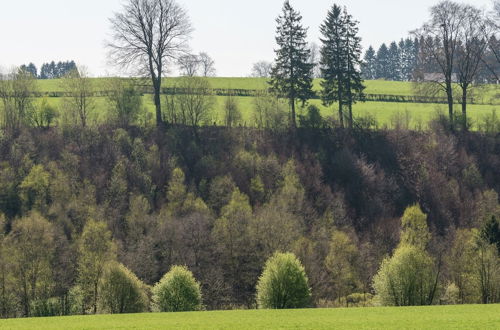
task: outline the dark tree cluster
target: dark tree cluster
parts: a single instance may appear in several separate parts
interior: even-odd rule
[[[25,65],[20,66],[21,69],[28,72],[32,74],[33,77],[40,79],[57,79],[62,78],[72,71],[77,69],[76,63],[73,61],[59,62],[55,62],[53,61],[49,63],[45,63],[41,66],[39,74],[37,67],[32,63]]]
[[[380,79],[394,81],[411,81],[413,78],[413,74],[416,69],[419,49],[419,43],[418,39],[405,38],[407,39],[402,39],[398,42],[392,41],[388,47],[385,43],[380,46],[377,51],[371,46],[366,50],[363,61],[362,70],[363,78],[369,80],[376,80]]]

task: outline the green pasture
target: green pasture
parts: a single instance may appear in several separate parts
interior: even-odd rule
[[[256,310],[177,313],[160,313],[117,315],[74,316],[66,317],[22,319],[0,320],[0,329],[107,329],[238,329],[386,329],[496,329],[500,328],[500,305],[459,305],[452,306],[410,307],[397,308],[392,307],[333,309],[281,310]]]

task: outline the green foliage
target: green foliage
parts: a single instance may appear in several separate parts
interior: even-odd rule
[[[29,316],[32,314],[31,309],[32,302],[39,299],[46,299],[50,296],[53,283],[51,261],[53,257],[54,249],[54,229],[51,223],[50,223],[39,214],[34,212],[28,216],[18,220],[13,224],[12,231],[8,237],[10,265],[15,281],[14,284],[16,294],[20,299],[23,310],[23,316]]]
[[[50,317],[59,316],[63,315],[61,308],[61,303],[58,298],[51,298],[47,299],[40,299],[33,302],[31,308],[33,318],[34,317]]]
[[[140,281],[135,274],[134,274],[123,265],[115,262],[109,265],[104,274],[100,286],[99,304],[101,311],[113,314],[120,313],[137,313],[147,311],[149,304],[146,292],[145,284]]]
[[[163,278],[153,287],[153,300],[158,310],[162,312],[171,312],[192,311],[201,310],[202,306],[202,300],[200,284],[195,279],[190,271],[185,266],[173,266],[169,272],[163,276]]]
[[[316,129],[321,128],[324,126],[324,122],[320,112],[320,110],[317,106],[313,105],[309,105],[307,109],[307,111],[306,115],[302,116],[301,114],[299,117],[300,127],[302,127],[312,129]]]
[[[308,282],[308,278],[302,265],[298,259],[291,253],[275,253],[266,263],[262,274],[257,285],[257,301],[259,308],[270,309],[280,309],[303,308],[308,307],[311,302],[311,291]]]
[[[78,244],[78,282],[84,293],[85,305],[89,307],[94,314],[97,312],[97,306],[99,294],[99,284],[104,274],[105,266],[116,258],[115,247],[111,240],[111,233],[107,228],[106,224],[102,222],[98,222],[91,220],[86,223]]]
[[[336,297],[339,298],[343,297],[354,291],[359,286],[358,271],[357,266],[359,255],[358,249],[347,234],[341,231],[335,230],[332,235],[329,251],[325,261],[325,266],[329,273]]]
[[[414,205],[406,209],[401,220],[402,225],[401,238],[400,245],[406,245],[404,244],[416,246],[422,249],[425,249],[430,239],[430,234],[428,230],[427,223],[427,216],[423,213],[418,205]]]
[[[293,9],[288,0],[284,3],[282,15],[277,20],[276,40],[278,47],[275,52],[276,56],[275,63],[272,68],[270,84],[272,89],[276,94],[289,100],[291,108],[291,114],[290,119],[292,127],[296,127],[295,101],[299,100],[305,103],[312,95],[312,74],[313,64],[309,63],[310,51],[306,42],[307,34],[307,29],[302,26],[302,17],[299,12]]]
[[[43,165],[36,165],[31,168],[29,173],[20,184],[20,193],[25,209],[28,210],[35,209],[42,212],[46,211],[47,205],[49,201],[49,196],[50,174],[45,170]]]
[[[492,244],[496,246],[499,254],[500,254],[500,225],[498,221],[495,216],[492,216],[484,225],[482,229],[480,234],[482,239],[486,242],[490,244]]]
[[[401,245],[395,251],[392,257],[384,259],[377,274],[375,276],[373,282],[373,286],[380,302],[382,305],[403,306],[428,305],[433,304],[436,291],[437,279],[437,275],[434,269],[434,261],[426,252],[418,247],[410,245]]]
[[[121,78],[113,78],[109,80],[110,90],[107,97],[110,108],[111,120],[121,127],[126,127],[136,122],[142,107],[142,98],[140,93],[136,89],[132,81]]]
[[[57,119],[58,115],[57,109],[53,105],[49,104],[48,100],[45,96],[41,101],[38,107],[34,109],[31,115],[31,120],[35,126],[42,128],[48,129],[54,122]]]

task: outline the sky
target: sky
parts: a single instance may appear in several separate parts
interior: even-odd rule
[[[4,70],[26,63],[34,62],[39,68],[43,62],[56,61],[75,60],[77,64],[86,66],[92,76],[101,76],[120,73],[119,69],[107,62],[105,42],[110,39],[110,29],[109,18],[120,10],[125,0],[0,0],[0,67]],[[194,30],[190,43],[193,52],[206,51],[216,62],[217,75],[223,77],[249,76],[252,64],[261,60],[272,61],[274,57],[276,18],[281,12],[283,0],[176,0],[188,11]],[[345,7],[359,21],[360,35],[365,49],[370,45],[377,47],[382,43],[400,39],[407,36],[410,31],[421,26],[423,22],[429,18],[429,8],[440,0],[291,0],[291,5],[302,13],[304,25],[308,27],[308,41],[319,43],[319,27],[334,2]],[[462,0],[485,10],[491,7],[492,0]]]

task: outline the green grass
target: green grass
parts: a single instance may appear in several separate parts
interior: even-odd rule
[[[363,117],[370,116],[376,119],[379,127],[395,128],[397,122],[408,121],[410,128],[426,128],[429,121],[436,117],[438,113],[447,113],[447,106],[442,104],[414,103],[370,102],[355,104],[353,109],[355,117]],[[480,99],[485,103],[493,103],[497,105],[483,104],[469,105],[468,110],[469,119],[473,124],[473,129],[495,110],[500,110],[499,100],[500,90],[500,85],[489,85],[482,88],[476,92],[476,99]],[[366,93],[373,94],[382,94],[412,96],[414,92],[412,82],[366,81]],[[255,90],[267,88],[266,79],[258,78],[209,78],[212,87],[223,89],[248,89]],[[243,122],[246,126],[253,126],[253,97],[237,97],[242,112]],[[209,124],[215,122],[222,125],[223,119],[223,108],[225,97],[218,96]],[[43,92],[56,92],[62,90],[61,80],[39,80],[39,89]],[[105,98],[96,98],[96,104],[95,119],[97,123],[106,119],[107,106]],[[319,106],[323,116],[336,116],[336,106],[325,108],[319,100],[311,100],[310,103]],[[154,113],[154,108],[151,95],[144,95],[144,105],[150,113]],[[96,89],[106,89],[107,78],[95,78]],[[163,86],[173,86],[179,78],[166,78]],[[49,98],[50,103],[58,106],[61,102],[62,98]],[[315,80],[315,89],[319,89],[319,80]],[[455,104],[456,112],[460,112],[460,104]]]
[[[443,306],[392,308],[388,307],[380,308],[320,309],[298,310],[262,310],[174,313],[167,314],[163,313],[83,316],[2,320],[0,324],[0,329],[386,329],[500,329],[500,305],[462,305],[460,306]]]

